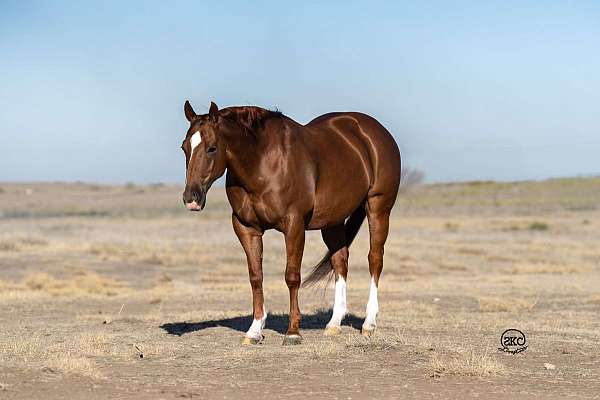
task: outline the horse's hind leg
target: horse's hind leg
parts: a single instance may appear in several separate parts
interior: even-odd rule
[[[370,248],[368,256],[369,268],[371,277],[369,298],[366,309],[366,317],[362,327],[362,334],[369,337],[374,331],[376,327],[376,318],[379,310],[378,301],[378,288],[380,276],[383,268],[383,263],[384,245],[388,235],[389,227],[389,219],[393,201],[391,201],[384,196],[374,196],[367,199],[367,214],[369,226],[370,240]]]
[[[324,335],[336,335],[341,333],[341,323],[347,311],[346,294],[346,286],[348,266],[348,249],[346,244],[344,223],[340,225],[322,230],[322,237],[331,255],[330,260],[333,269],[335,273],[335,294],[333,312],[332,316],[326,327]]]

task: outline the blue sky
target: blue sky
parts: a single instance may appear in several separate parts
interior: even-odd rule
[[[302,123],[328,111],[357,110],[373,115],[393,133],[399,143],[404,163],[423,170],[429,181],[538,179],[600,173],[600,1],[532,1],[298,2],[109,2],[0,1],[0,181],[28,180],[118,182],[183,182],[184,158],[179,147],[187,126],[181,107],[188,98],[199,112],[205,112],[212,99],[221,107],[244,104],[275,107]]]

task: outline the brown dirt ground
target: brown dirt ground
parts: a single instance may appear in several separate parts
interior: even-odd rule
[[[180,188],[166,185],[114,186],[79,184],[0,184],[0,399],[124,398],[290,398],[501,398],[598,398],[600,392],[600,179],[566,179],[549,181],[499,184],[486,182],[415,187],[400,196],[391,225],[380,292],[379,330],[370,340],[359,335],[370,283],[366,260],[368,237],[364,226],[351,249],[348,296],[350,312],[340,337],[324,337],[322,331],[331,311],[332,290],[301,290],[303,345],[290,347],[280,345],[287,322],[288,296],[284,278],[284,250],[281,235],[273,231],[265,235],[265,299],[269,315],[265,339],[262,345],[242,347],[241,339],[250,322],[251,296],[243,253],[230,227],[229,208],[222,189],[213,188],[203,214],[190,214],[180,205]],[[498,351],[500,336],[506,328],[518,328],[527,334],[529,349],[515,356]],[[325,248],[317,231],[308,235],[304,261],[305,271],[320,258]]]

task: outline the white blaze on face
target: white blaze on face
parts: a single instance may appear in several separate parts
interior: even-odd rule
[[[190,160],[191,160],[193,153],[195,149],[201,142],[201,135],[199,131],[196,131],[191,137],[190,141],[191,147]]]
[[[369,297],[366,309],[367,316],[366,317],[363,326],[369,328],[367,329],[372,329],[376,327],[376,317],[378,313],[379,308],[378,307],[378,289],[373,278],[371,279],[370,292]]]
[[[201,142],[201,135],[199,131],[197,131],[191,136],[190,141],[191,150],[189,159],[191,163],[194,150]],[[189,179],[189,164],[188,166],[188,174],[186,174],[186,186],[187,184],[187,179]]]
[[[347,311],[346,295],[347,291],[347,286],[345,281],[343,277],[339,276],[336,282],[335,287],[335,293],[333,313],[331,319],[327,325],[327,327],[332,327],[334,326],[339,327]]]

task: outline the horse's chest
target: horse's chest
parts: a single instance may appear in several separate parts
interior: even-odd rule
[[[268,203],[262,198],[243,192],[230,195],[229,198],[232,208],[237,217],[244,223],[248,225],[263,229],[276,227],[281,218],[281,216],[277,206]]]

